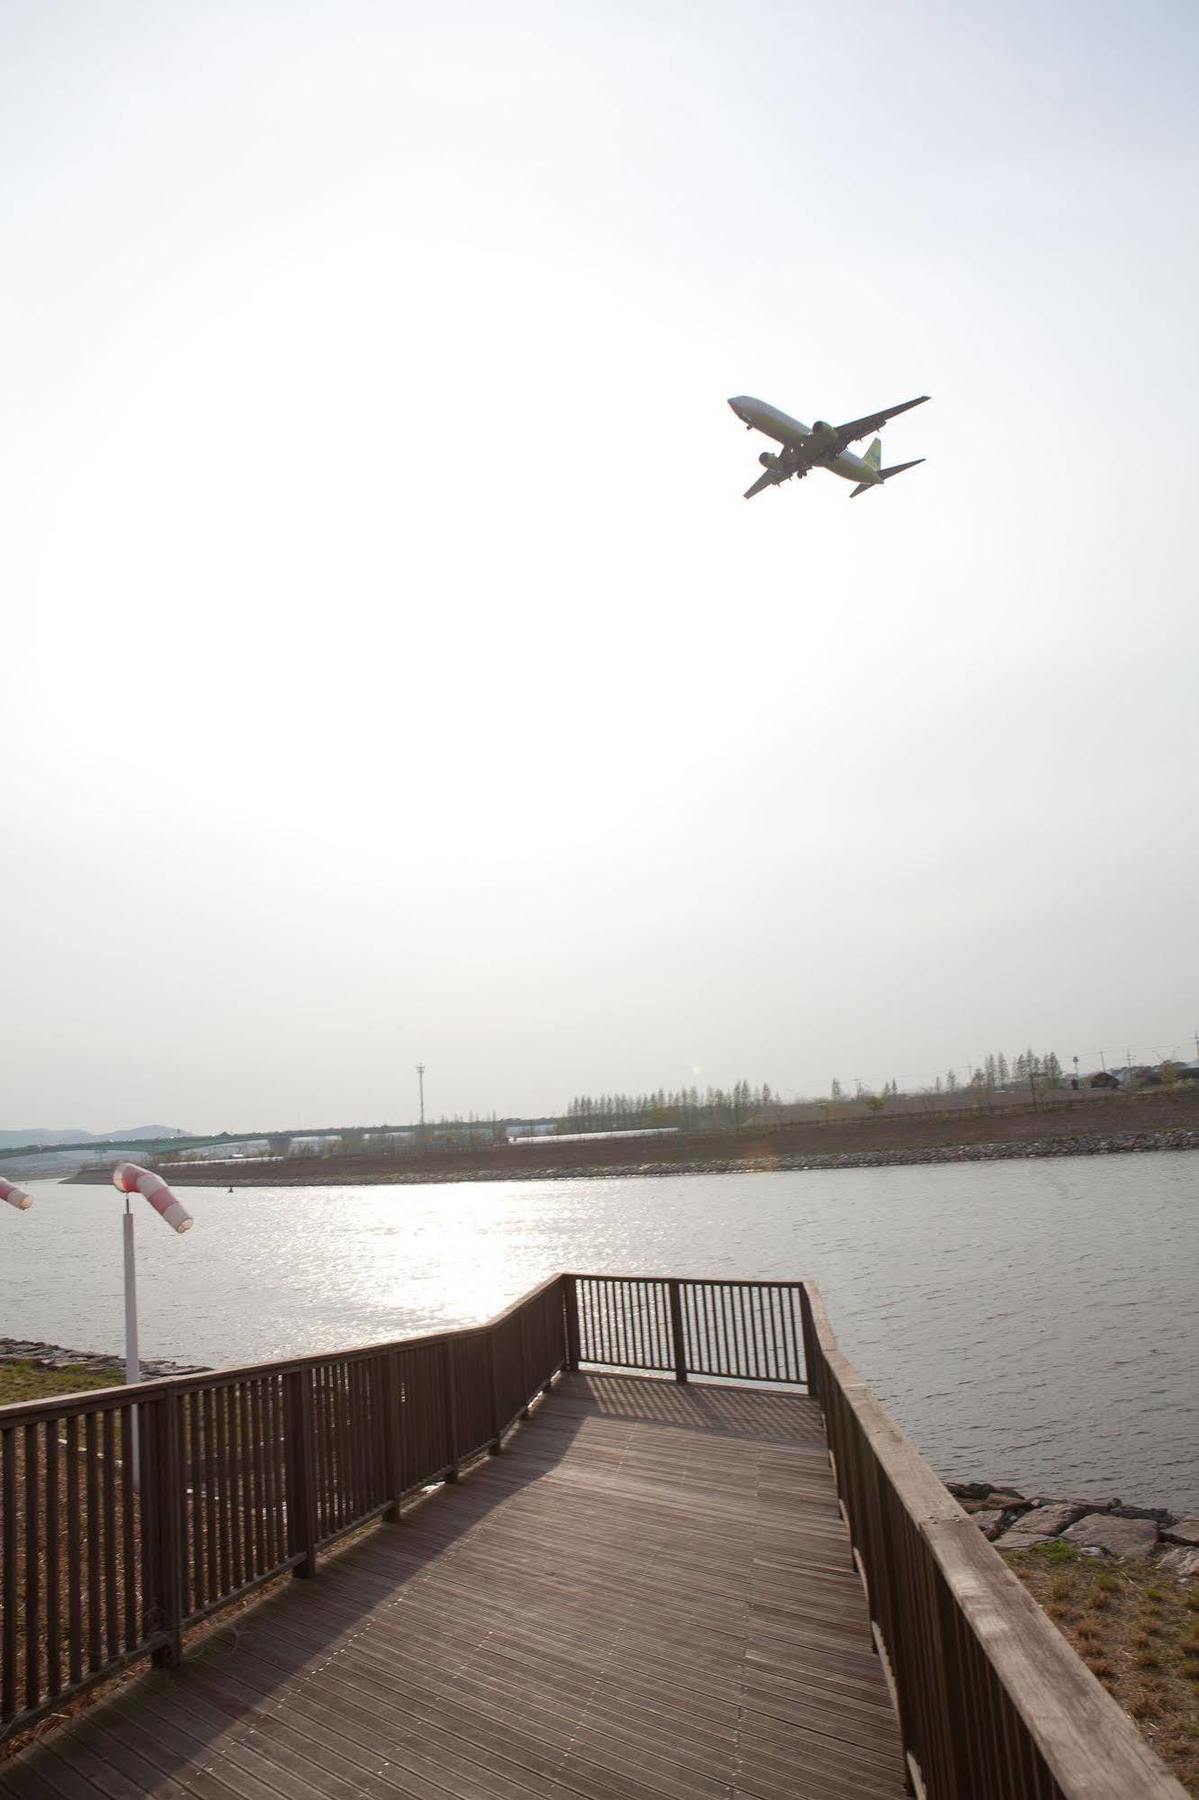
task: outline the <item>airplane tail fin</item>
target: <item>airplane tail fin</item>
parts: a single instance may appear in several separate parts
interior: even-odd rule
[[[850,497],[856,497],[882,482],[897,474],[916,466],[927,459],[922,458],[884,469],[878,469],[877,480],[861,483],[852,490]],[[875,446],[873,445],[865,460],[869,460]]]
[[[864,454],[863,461],[874,470],[878,470],[881,465],[882,445],[880,437],[876,436]]]

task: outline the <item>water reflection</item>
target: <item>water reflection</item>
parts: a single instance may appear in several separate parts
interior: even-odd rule
[[[146,1222],[138,1234],[143,1353],[213,1363],[253,1360],[481,1321],[557,1270],[817,1279],[846,1349],[939,1469],[1156,1503],[1199,1506],[1199,1413],[1193,1376],[1199,1353],[1193,1274],[1199,1250],[1199,1156],[1181,1154],[797,1174],[337,1189],[185,1190],[198,1226],[182,1240]],[[116,1349],[122,1340],[120,1202],[113,1190],[34,1183],[35,1208],[0,1224],[0,1331],[88,1348]]]

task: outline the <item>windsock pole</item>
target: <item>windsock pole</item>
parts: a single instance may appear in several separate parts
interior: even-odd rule
[[[134,1225],[129,1196],[138,1191],[177,1233],[182,1234],[191,1228],[194,1220],[159,1175],[134,1164],[122,1162],[115,1167],[112,1180],[125,1199],[123,1227],[126,1384],[140,1383]],[[130,1406],[132,1480],[135,1491],[140,1488],[140,1452],[137,1407]]]
[[[125,1369],[127,1385],[140,1383],[135,1250],[135,1225],[128,1192],[126,1192],[123,1225],[125,1338]],[[135,1405],[130,1408],[132,1486],[135,1492],[140,1492],[140,1440],[138,1410]]]
[[[125,1348],[126,1382],[132,1384],[140,1381],[140,1361],[139,1357],[134,1226],[134,1220],[127,1192],[123,1223],[125,1318]]]

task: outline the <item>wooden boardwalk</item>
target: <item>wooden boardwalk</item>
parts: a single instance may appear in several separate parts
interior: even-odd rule
[[[213,1800],[397,1800],[721,1800],[899,1800],[901,1744],[837,1503],[819,1410],[808,1398],[761,1389],[683,1386],[634,1375],[567,1374],[496,1457],[328,1560],[317,1582],[293,1582],[224,1623],[175,1671],[151,1671],[0,1769],[0,1793],[25,1799],[126,1800],[145,1794]]]

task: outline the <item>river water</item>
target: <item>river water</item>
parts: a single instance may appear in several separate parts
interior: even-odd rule
[[[990,1478],[1053,1494],[1080,1494],[1199,1512],[1199,1153],[1158,1154],[765,1174],[349,1188],[182,1190],[198,1224],[183,1238],[168,1232],[144,1204],[137,1218],[142,1354],[217,1365],[366,1342],[483,1319],[556,1270],[816,1280],[844,1349],[940,1474]],[[120,1200],[113,1190],[39,1182],[30,1212],[0,1216],[0,1334],[107,1351],[122,1345]]]

